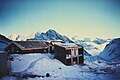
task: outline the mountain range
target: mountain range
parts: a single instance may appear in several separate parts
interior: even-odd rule
[[[112,39],[114,40],[110,39],[105,39],[95,38],[94,40],[90,40],[90,38],[86,38],[83,40],[77,40],[74,38],[71,40],[67,37],[63,35],[60,34],[54,30],[51,29],[46,32],[44,34],[43,32],[39,32],[33,33],[28,36],[15,35],[11,35],[10,34],[9,39],[2,35],[0,35],[0,51],[3,50],[4,50],[4,49],[13,39],[13,41],[16,40],[20,40],[18,41],[23,40],[61,40],[65,42],[73,42],[78,45],[82,45],[84,48],[84,55],[89,56],[94,55],[92,56],[97,55],[99,55],[102,59],[107,60],[120,60],[120,38]],[[11,38],[12,40],[10,40]]]
[[[26,35],[20,35],[12,34],[8,36],[9,39],[15,41],[25,41],[30,38],[33,38],[35,35],[35,33],[29,33],[29,35],[24,36]]]
[[[72,43],[74,42],[67,37],[58,33],[54,30],[51,29],[46,32],[44,34],[43,32],[39,32],[33,33],[27,36],[17,35],[11,34],[9,37],[9,39],[6,38],[6,40],[5,39],[1,41],[4,41],[5,43],[7,39],[8,40],[7,43],[9,41],[14,40],[12,41],[17,41],[15,40],[19,41],[32,40],[61,40],[65,42],[71,42],[69,43],[73,42]],[[91,54],[90,54],[86,51],[84,49],[84,55],[87,56],[91,56]],[[2,45],[4,44],[2,43],[1,42],[1,47],[2,48],[5,48],[3,47],[2,46],[7,46],[7,44]],[[11,40],[9,40],[10,38]],[[2,49],[0,49],[2,50],[4,49]],[[3,35],[3,37],[4,37],[4,36]],[[1,39],[2,39],[2,38],[1,37]]]
[[[49,30],[48,31],[44,33],[45,32],[41,32],[31,33],[31,34],[26,36],[22,35],[17,35],[11,34],[9,37],[9,39],[17,41],[21,41],[30,40],[61,40],[65,42],[73,42],[73,41],[69,39],[69,38],[65,36],[60,34],[54,30],[51,29]]]
[[[26,40],[61,40],[65,42],[74,42],[67,37],[58,33],[54,30],[51,29],[46,32],[44,34],[43,32],[39,32],[35,33],[35,37],[34,38],[30,38]]]

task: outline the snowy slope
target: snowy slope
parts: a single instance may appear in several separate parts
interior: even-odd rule
[[[3,51],[6,46],[12,41],[10,40],[4,36],[0,34],[0,51]]]
[[[1,42],[0,43],[0,51],[4,51],[4,48],[8,45]]]
[[[62,40],[66,42],[72,42],[70,39],[63,35],[61,35],[54,30],[51,29],[49,30],[45,33],[41,32],[38,32],[36,33],[34,38],[27,39],[30,40]]]
[[[86,51],[86,50],[83,50],[84,57],[85,56],[93,56]]]
[[[105,49],[101,52],[99,56],[104,59],[106,60],[115,61],[120,61],[120,38],[118,38],[113,40],[107,45],[106,45]]]
[[[18,73],[19,75],[17,78],[13,76],[9,77],[9,76],[2,79],[5,80],[107,80],[109,76],[109,80],[117,80],[120,75],[118,69],[117,71],[115,67],[118,67],[115,65],[110,65],[106,63],[106,62],[102,60],[94,59],[94,57],[91,57],[91,59],[85,59],[85,65],[80,65],[66,66],[58,60],[53,58],[53,56],[52,55],[48,53],[48,54],[38,54],[32,53],[34,54],[25,54],[21,55],[15,54],[11,55],[14,57],[14,61],[12,61],[12,71],[15,72],[16,76]],[[25,79],[26,78],[22,78],[21,79],[22,75],[28,74],[39,75],[45,76],[47,72],[48,73],[50,74],[50,77],[33,77],[35,78],[28,77]]]

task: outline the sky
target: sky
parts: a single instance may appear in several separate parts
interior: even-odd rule
[[[80,38],[87,37],[99,37],[103,38],[106,37],[110,38],[116,37],[120,37],[120,1],[118,0],[0,0],[0,34],[2,34],[6,36],[10,36],[8,35],[13,34],[27,35],[31,33],[41,31],[39,32],[44,32],[50,29],[56,30],[57,32],[67,36],[70,37],[75,36],[79,36]]]

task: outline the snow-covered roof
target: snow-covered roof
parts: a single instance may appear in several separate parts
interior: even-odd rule
[[[65,42],[61,40],[43,40],[43,41],[47,42],[51,43],[50,42],[54,43],[55,42]]]
[[[56,45],[66,48],[82,48],[82,46],[79,46],[74,43],[57,43],[54,45]]]
[[[10,44],[10,45],[13,44],[17,45],[19,48],[23,49],[32,48],[30,49],[39,48],[43,48],[47,47],[47,43],[43,41],[15,41]],[[9,46],[9,45],[8,45],[8,46]]]

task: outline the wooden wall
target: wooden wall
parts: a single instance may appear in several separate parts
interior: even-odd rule
[[[67,50],[64,48],[57,45],[54,45],[55,49],[54,48],[55,52],[55,58],[59,60],[65,64],[66,65],[80,64],[84,63],[84,57],[83,52],[83,48],[79,48],[78,50],[78,53],[79,55],[75,57],[73,57],[66,59],[66,54],[68,54],[68,51],[72,51],[71,50]],[[71,52],[70,53],[71,55]],[[77,63],[74,63],[75,62]]]
[[[79,62],[82,63],[84,63],[84,59],[83,48],[82,48],[78,49],[79,56],[80,54],[81,56],[79,58]]]
[[[54,45],[55,57],[55,58],[59,60],[65,64],[66,64],[66,50],[63,48],[56,45]]]
[[[12,43],[12,44],[8,46],[5,50],[6,51],[9,53],[17,53],[18,51],[18,53],[22,51],[19,47]]]

